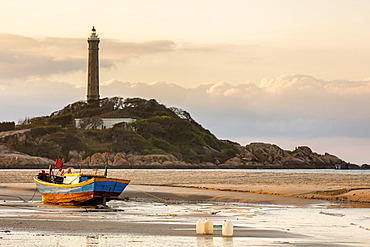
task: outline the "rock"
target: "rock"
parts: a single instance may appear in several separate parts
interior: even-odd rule
[[[104,168],[108,160],[108,165],[110,165],[113,163],[107,158],[109,157],[107,152],[103,153],[96,153],[90,157],[92,158],[91,159],[89,165],[90,168]]]
[[[309,147],[305,146],[300,146],[296,148],[295,151],[298,152],[305,154],[303,155],[309,156],[313,153],[311,149]]]
[[[81,157],[80,153],[76,150],[71,150],[70,152],[69,150],[68,157],[69,161],[71,159],[77,160],[81,159]]]
[[[167,166],[168,167],[172,165],[174,163],[171,161],[165,161],[161,164],[163,164],[163,166]]]
[[[209,162],[208,162],[204,163],[201,163],[200,166],[206,169],[214,169],[218,167],[213,163]]]
[[[158,162],[152,162],[151,164],[150,162],[150,166],[154,168],[155,167],[156,168],[160,168],[162,164]]]
[[[254,159],[254,155],[250,152],[247,153],[242,156],[243,161],[244,160],[247,161],[247,162],[255,160]]]
[[[256,162],[257,161],[261,163],[264,163],[268,158],[268,154],[262,150],[262,149],[258,147],[254,147],[252,150],[253,153],[256,158]]]
[[[54,161],[49,159],[40,157],[32,156],[24,154],[18,152],[14,152],[10,150],[6,146],[2,145],[0,145],[0,168],[5,169],[27,169],[32,168],[36,169],[41,168],[48,169],[49,165],[54,163]]]
[[[26,134],[25,133],[30,131],[30,129],[25,129],[21,130],[17,130],[7,131],[0,132],[0,143],[8,143],[19,144],[23,144],[26,142],[27,138]]]
[[[282,158],[284,153],[284,152],[281,148],[276,145],[272,144],[260,143],[251,143],[245,147],[246,150],[240,153],[244,156],[242,160],[251,161],[256,161],[260,163],[269,164],[278,164]]]
[[[245,164],[244,163],[241,159],[237,157],[234,157],[228,160],[223,164],[226,166],[232,166],[236,168],[241,166]]]
[[[366,169],[370,169],[370,165],[366,164],[362,164],[361,169],[368,170]]]
[[[348,163],[345,163],[337,165],[336,166],[337,169],[339,166],[339,169],[353,169],[357,170],[362,168],[361,167],[355,164]]]
[[[317,155],[313,156],[312,157],[312,161],[315,167],[316,168],[318,169],[323,168],[327,168],[327,165],[322,158]],[[333,168],[335,168],[334,166]]]
[[[135,164],[138,165],[149,165],[154,162],[156,162],[162,164],[168,165],[168,162],[171,162],[178,161],[178,160],[175,156],[170,154],[165,154],[167,155],[128,155],[127,158],[128,162],[133,165]]]
[[[346,162],[344,162],[337,157],[333,155],[331,155],[327,153],[326,152],[324,156],[322,156],[322,161],[323,159],[326,163],[335,164],[333,165],[338,164],[342,164]]]
[[[131,166],[129,162],[127,160],[125,155],[121,153],[117,153],[114,157],[114,160],[112,166],[115,168],[130,168]]]
[[[192,168],[193,169],[215,169],[219,168],[224,169],[253,169],[257,168],[270,169],[282,169],[287,168],[294,169],[298,168],[303,169],[334,169],[337,165],[343,169],[360,169],[360,167],[346,162],[333,155],[326,153],[322,155],[316,153],[306,146],[300,146],[291,151],[286,151],[274,144],[262,143],[250,143],[244,147],[236,144],[235,148],[239,151],[237,155],[227,160],[222,165],[218,159],[211,163],[190,164],[177,159],[174,155],[170,154],[137,155],[131,154],[126,155],[122,153],[96,153],[82,161],[81,166],[81,158],[85,153],[80,153],[76,150],[71,150],[68,154],[68,162],[64,164],[69,167],[80,168],[104,168],[107,161],[109,166],[113,168],[160,169],[164,168],[169,169],[177,168],[182,169]],[[46,168],[49,164],[53,164],[56,162],[49,159],[38,157],[34,157],[9,150],[5,145],[0,145],[0,168]],[[24,132],[6,133],[1,132],[0,139],[3,140],[9,138],[14,142],[25,141],[26,136]],[[214,153],[217,151],[205,146],[204,149],[205,153]],[[369,169],[369,165],[364,164],[361,169]]]

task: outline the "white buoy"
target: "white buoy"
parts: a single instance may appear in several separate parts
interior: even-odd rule
[[[213,222],[210,220],[206,219],[204,222],[204,234],[213,234]]]
[[[222,235],[225,236],[233,236],[233,223],[231,221],[225,220],[222,225]]]
[[[196,224],[196,233],[199,234],[204,234],[204,221],[201,219],[199,219]]]

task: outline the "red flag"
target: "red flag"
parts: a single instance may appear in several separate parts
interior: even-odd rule
[[[62,177],[64,173],[64,169],[61,173],[61,175]]]
[[[59,157],[58,156],[56,163],[56,167],[59,168],[60,168],[60,164],[61,165]]]

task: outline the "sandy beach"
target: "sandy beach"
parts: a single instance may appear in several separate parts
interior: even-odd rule
[[[346,202],[352,202],[365,203],[364,208],[370,201],[370,173],[358,174],[344,174],[303,173],[277,172],[243,172],[208,170],[195,171],[193,170],[161,170],[109,170],[109,176],[112,177],[131,180],[130,185],[145,185],[179,187],[194,188],[206,190],[213,190],[243,192],[270,195],[277,195],[289,197],[330,200]],[[0,183],[33,183],[33,177],[37,171],[33,170],[0,170]],[[101,169],[97,174],[104,174]],[[94,170],[85,172],[95,173]],[[247,202],[259,202],[257,201],[244,201]],[[209,192],[202,192],[206,194]]]
[[[33,245],[48,246],[45,241],[51,245],[70,246],[200,246],[366,246],[370,240],[370,210],[369,199],[370,183],[368,174],[315,174],[299,173],[206,171],[146,170],[110,170],[108,176],[132,180],[130,184],[121,196],[122,201],[110,201],[108,209],[98,210],[92,207],[64,207],[42,204],[40,195],[32,182],[36,170],[1,170],[0,175],[0,241],[6,245],[17,246]],[[200,218],[211,218],[216,225],[214,235],[195,235],[195,223]],[[235,226],[233,238],[222,237],[220,225],[225,219],[232,220]]]

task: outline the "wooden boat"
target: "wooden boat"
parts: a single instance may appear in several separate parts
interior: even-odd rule
[[[104,175],[90,175],[79,173],[66,173],[62,176],[52,176],[42,171],[34,179],[38,189],[42,195],[42,202],[48,204],[48,203],[53,204],[76,205],[82,204],[87,205],[97,205],[113,199],[117,199],[129,183],[131,181],[120,179],[108,178]]]

